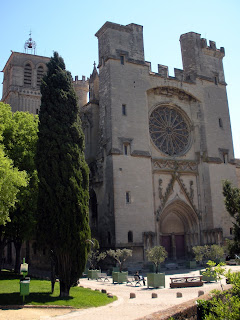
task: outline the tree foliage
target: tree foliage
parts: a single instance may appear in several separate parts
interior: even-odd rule
[[[39,118],[39,137],[37,149],[37,164],[39,180],[38,219],[38,233],[39,239],[43,245],[47,245],[50,249],[54,251],[57,261],[60,284],[60,296],[68,296],[70,288],[84,272],[89,246],[85,241],[91,238],[90,233],[88,211],[89,194],[88,192],[89,182],[88,178],[89,172],[84,156],[84,136],[81,128],[81,124],[77,102],[76,95],[73,88],[71,74],[65,70],[65,65],[63,60],[55,51],[53,56],[47,66],[48,70],[47,74],[43,77],[41,88],[42,97]]]
[[[203,246],[194,246],[192,249],[195,256],[195,260],[201,263],[202,263],[202,261],[207,259],[213,261],[217,263],[218,262],[224,258],[225,249],[227,249],[225,247],[218,245],[205,245]]]
[[[6,143],[7,139],[11,136],[11,131],[14,126],[13,117],[10,106],[0,102],[0,225],[4,224],[8,221],[10,221],[9,214],[9,210],[14,208],[19,199],[17,196],[21,188],[27,187],[28,183],[27,174],[24,168],[19,167],[14,161],[12,157],[7,144]],[[14,145],[11,145],[11,151],[14,147]]]
[[[132,256],[132,251],[133,250],[124,248],[125,249],[119,249],[115,250],[111,249],[107,251],[107,254],[111,257],[116,260],[119,265],[119,269],[121,273],[123,268],[124,263],[128,257]]]
[[[17,195],[20,188],[27,185],[27,175],[25,171],[20,171],[16,168],[14,168],[13,163],[4,153],[2,145],[0,145],[0,225],[5,225],[9,220],[10,222],[9,215],[9,210],[15,206],[17,201]]]
[[[168,255],[168,254],[164,247],[162,246],[156,246],[152,248],[147,250],[147,254],[148,260],[154,263],[155,267],[155,272],[158,273],[158,268],[162,262],[164,262]]]
[[[216,281],[220,281],[221,284],[221,280],[222,276],[225,274],[225,270],[226,269],[222,268],[225,264],[226,263],[221,262],[218,264],[217,264],[213,261],[209,260],[207,263],[207,265],[206,269],[202,274],[210,278],[214,278]],[[221,285],[222,287],[222,284]]]
[[[232,320],[240,320],[240,307],[239,309],[240,301],[240,272],[233,273],[229,270],[228,272],[224,274],[228,280],[228,282],[232,284],[232,289],[224,291],[215,290],[212,294],[212,298],[208,301],[202,300],[198,300],[198,313],[199,319],[214,320],[212,319],[218,320],[216,319],[223,320],[221,319]]]
[[[7,224],[3,231],[8,240],[9,241],[13,241],[16,251],[15,268],[15,272],[18,272],[20,263],[20,252],[23,241],[31,238],[34,229],[36,212],[37,186],[38,178],[35,164],[36,144],[38,137],[38,116],[25,112],[18,112],[12,113],[10,106],[2,104],[0,110],[0,127],[2,135],[2,142],[7,156],[12,160],[14,167],[26,172],[28,180],[28,184],[21,187],[17,195],[17,204],[10,212],[10,218],[11,222]]]
[[[106,255],[107,255],[106,252],[100,252],[99,249],[99,244],[97,240],[93,238],[92,240],[88,240],[92,243],[91,249],[88,255],[88,260],[90,265],[90,269],[95,270],[97,268],[97,264],[102,260],[105,259]]]
[[[227,180],[223,182],[223,193],[225,200],[225,205],[226,209],[230,215],[234,218],[233,228],[234,240],[234,246],[232,246],[231,251],[232,249],[232,254],[240,253],[240,189],[233,186],[231,182]]]

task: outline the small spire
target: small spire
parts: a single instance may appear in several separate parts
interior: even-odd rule
[[[33,50],[35,55],[36,44],[35,41],[32,40],[31,31],[30,29],[29,38],[26,42],[25,40],[24,50],[25,48],[25,53],[27,52],[28,54],[28,50],[32,51],[30,52],[31,54]]]
[[[96,68],[96,63],[95,60],[93,66],[94,64],[94,71]]]

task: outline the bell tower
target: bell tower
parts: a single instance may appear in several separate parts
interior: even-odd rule
[[[25,53],[15,52],[13,50],[2,72],[4,73],[3,82],[3,88],[2,101],[5,103],[10,104],[13,112],[18,111],[28,111],[35,114],[39,112],[41,101],[41,95],[40,90],[41,80],[43,76],[47,71],[46,65],[50,59],[46,57],[36,55],[36,42],[33,40],[30,31],[29,38],[25,43],[24,46]]]

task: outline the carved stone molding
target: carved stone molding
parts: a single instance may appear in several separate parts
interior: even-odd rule
[[[163,171],[168,172],[188,173],[193,173],[197,174],[198,172],[198,163],[197,161],[179,160],[164,160],[160,159],[162,160],[153,160],[153,172]]]
[[[93,119],[92,112],[88,112],[90,111],[83,113],[81,113],[82,128],[85,129],[89,127],[89,126],[92,127],[93,125]]]
[[[90,172],[90,184],[92,185],[96,184],[104,182],[103,181],[103,163],[101,159],[99,159],[89,164]]]
[[[193,102],[197,102],[197,99],[191,95],[182,90],[178,89],[179,88],[169,87],[156,87],[158,88],[153,88],[152,90],[155,96],[156,95],[163,95],[171,97],[171,96],[175,96],[180,100],[184,100]]]
[[[183,181],[178,173],[173,173],[170,181],[165,191],[165,193],[163,193],[161,183],[162,185],[162,181],[163,180],[159,179],[159,192],[160,204],[156,212],[156,219],[158,222],[160,216],[164,209],[171,194],[172,194],[175,181],[177,181],[186,198],[197,215],[200,220],[200,216],[199,212],[194,203],[194,196],[193,181],[190,181],[190,188],[189,192]]]

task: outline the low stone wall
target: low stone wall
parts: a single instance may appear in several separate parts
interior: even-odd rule
[[[208,293],[206,294],[188,301],[165,310],[156,312],[150,315],[137,319],[140,320],[167,320],[171,317],[172,317],[177,320],[197,320],[197,305],[196,301],[199,300],[207,300],[211,299],[211,295]],[[230,289],[233,285],[225,285],[224,288],[226,290]]]

